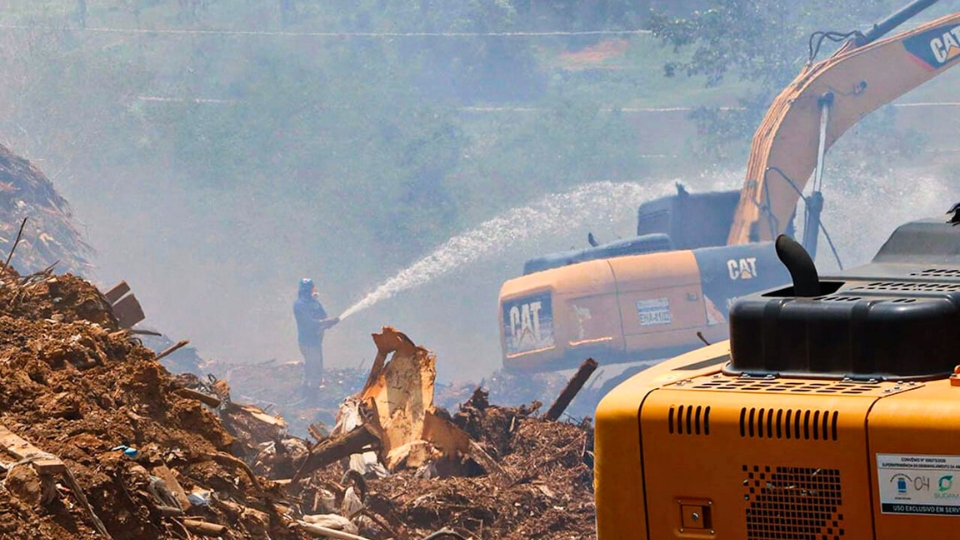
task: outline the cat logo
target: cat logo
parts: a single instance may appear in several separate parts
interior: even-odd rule
[[[933,38],[930,42],[931,49],[938,63],[943,64],[960,55],[960,25],[948,32],[944,32],[941,36]]]
[[[510,328],[515,339],[518,343],[522,343],[526,340],[537,342],[541,341],[540,328],[540,312],[542,305],[538,300],[534,302],[526,303],[519,306],[513,306],[509,312],[510,316]]]
[[[960,58],[960,24],[935,28],[904,40],[903,44],[906,50],[926,67],[931,70],[936,70],[955,60]]]
[[[529,297],[504,303],[503,308],[503,334],[506,339],[508,354],[515,354],[554,346],[553,321],[551,303],[549,294],[541,294],[534,297]]]
[[[728,272],[731,280],[745,280],[757,278],[756,261],[756,257],[749,257],[751,258],[732,259],[727,261]]]

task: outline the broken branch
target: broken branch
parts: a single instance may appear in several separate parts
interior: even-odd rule
[[[227,533],[228,529],[226,526],[211,523],[199,520],[193,520],[189,519],[183,521],[183,526],[193,533],[205,536],[221,536]]]
[[[222,452],[218,452],[216,453],[209,453],[201,454],[204,456],[225,465],[232,465],[244,471],[249,478],[252,484],[260,493],[265,492],[257,477],[249,466],[244,462],[238,458]]]
[[[295,524],[296,527],[300,528],[312,536],[319,538],[333,538],[345,540],[370,540],[370,539],[341,531],[301,521],[297,521]]]
[[[557,421],[566,409],[598,366],[597,362],[591,358],[587,358],[580,366],[578,370],[544,416],[546,420]]]
[[[22,222],[17,235],[14,243],[3,266],[0,270],[0,274],[1,273],[5,272],[8,267],[14,253],[17,247],[21,240],[23,231],[28,218],[25,217]]]
[[[183,397],[199,401],[213,408],[217,408],[221,405],[222,401],[216,396],[197,391],[189,388],[182,388],[173,392]]]
[[[295,484],[300,478],[328,465],[353,454],[361,453],[366,450],[368,446],[374,445],[379,446],[381,442],[375,433],[366,425],[362,425],[347,433],[325,440],[318,444],[314,451],[306,457],[298,469],[290,484]]]
[[[171,354],[177,350],[189,344],[189,340],[182,340],[176,344],[166,349],[160,353],[156,355],[155,360],[159,361],[161,359]]]

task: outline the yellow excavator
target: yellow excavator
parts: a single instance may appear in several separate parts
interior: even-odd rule
[[[960,12],[885,39],[879,37],[937,0],[914,2],[865,34],[854,37],[828,59],[808,67],[775,101],[754,140],[754,150],[728,239],[729,244],[771,243],[779,265],[790,276],[782,285],[743,296],[729,307],[727,339],[662,362],[632,377],[609,392],[596,408],[595,487],[598,539],[838,540],[926,538],[960,539],[953,520],[960,519],[960,230],[960,203],[949,210],[950,218],[933,218],[905,224],[896,229],[869,264],[821,278],[808,250],[785,234],[783,216],[789,215],[813,168],[819,183],[825,149],[865,113],[948,69],[960,60]]]
[[[785,235],[778,238],[776,248],[793,279],[789,286],[741,298],[730,311],[730,339],[662,362],[620,384],[602,399],[596,413],[594,468],[598,539],[625,540],[707,539],[728,540],[848,540],[957,539],[960,534],[953,526],[960,515],[960,237],[960,204],[955,206],[951,224],[942,218],[917,221],[898,227],[869,264],[821,279],[805,249]]]
[[[678,185],[678,194],[642,204],[638,210],[637,237],[600,246],[591,238],[591,248],[531,259],[525,264],[524,274],[501,285],[499,317],[504,369],[511,372],[552,371],[573,368],[589,356],[604,365],[665,359],[727,337],[729,308],[740,297],[789,282],[789,276],[778,261],[772,241],[782,232],[792,236],[797,201],[803,196],[807,209],[802,244],[815,258],[823,200],[821,189],[825,153],[848,128],[867,114],[952,67],[960,56],[960,30],[952,30],[953,16],[881,40],[885,34],[937,1],[919,0],[864,33],[857,33],[826,60],[809,62],[801,74],[776,99],[754,137],[744,185],[740,191],[690,193]],[[802,195],[812,175],[812,194]]]

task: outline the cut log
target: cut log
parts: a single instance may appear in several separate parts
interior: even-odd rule
[[[318,538],[333,538],[343,540],[369,540],[368,538],[321,526],[304,522],[305,521],[297,521],[296,526],[313,537]]]
[[[318,444],[313,451],[302,461],[292,481],[294,485],[300,478],[328,465],[351,455],[364,452],[371,446],[380,447],[380,440],[377,436],[369,427],[362,425],[347,433],[330,438]]]
[[[225,526],[198,520],[187,519],[183,521],[183,524],[190,532],[204,536],[222,536],[226,534],[229,529]]]
[[[182,389],[175,390],[174,393],[183,397],[199,401],[213,408],[217,408],[221,405],[222,401],[216,396],[197,391],[197,390],[186,388],[180,388]]]
[[[582,388],[592,374],[597,369],[598,363],[594,360],[588,357],[580,366],[577,372],[571,379],[567,385],[551,406],[545,415],[543,419],[554,421],[558,420],[562,414]]]

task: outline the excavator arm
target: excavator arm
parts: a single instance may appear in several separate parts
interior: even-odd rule
[[[960,13],[955,13],[887,38],[870,41],[880,25],[865,36],[849,41],[830,57],[807,67],[775,100],[754,137],[744,185],[728,238],[728,245],[773,240],[786,230],[805,185],[819,164],[821,173],[823,153],[849,128],[867,114],[960,63]]]

